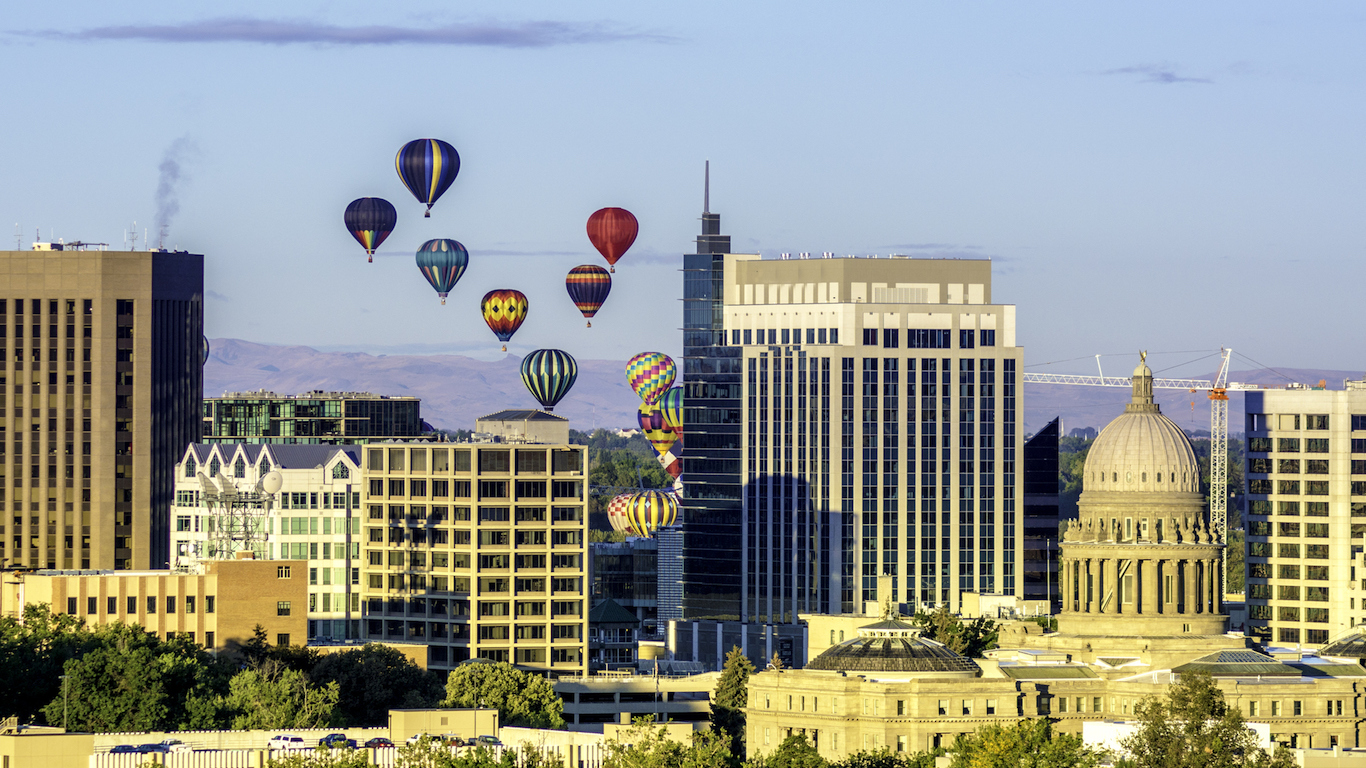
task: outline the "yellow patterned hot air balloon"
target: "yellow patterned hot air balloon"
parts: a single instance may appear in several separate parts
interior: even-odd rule
[[[627,504],[626,514],[632,531],[641,537],[650,537],[659,528],[673,525],[677,520],[677,499],[673,494],[658,490],[644,490],[633,494]]]
[[[678,438],[676,433],[666,422],[662,407],[657,403],[650,403],[642,402],[638,409],[638,422],[645,437],[661,456],[668,452]]]

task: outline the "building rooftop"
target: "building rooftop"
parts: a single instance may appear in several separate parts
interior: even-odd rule
[[[275,469],[291,469],[324,467],[337,453],[345,453],[356,466],[360,464],[360,448],[352,445],[304,444],[221,443],[215,444],[195,443],[190,446],[197,461],[201,464],[208,460],[213,449],[217,447],[222,455],[231,458],[240,447],[250,463],[254,465],[262,452],[269,452]]]
[[[588,616],[589,624],[629,624],[637,627],[641,622],[635,615],[628,611],[610,598],[603,601],[591,609]]]
[[[254,391],[236,392],[226,392],[218,398],[212,397],[204,398],[209,400],[220,399],[271,399],[294,400],[361,399],[388,400],[420,400],[420,398],[408,396],[393,396],[367,392],[330,391],[314,390],[297,394],[282,394],[263,389]]]
[[[854,672],[961,673],[975,677],[981,674],[980,667],[973,661],[951,650],[942,644],[921,636],[920,629],[906,622],[889,617],[882,621],[858,629],[859,636],[830,647],[806,665],[807,669]]]
[[[478,421],[548,421],[567,422],[568,420],[557,415],[540,410],[528,409],[507,409],[480,417]]]

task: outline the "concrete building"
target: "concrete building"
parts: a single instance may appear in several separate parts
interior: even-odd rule
[[[363,448],[364,506],[362,586],[365,637],[372,639],[403,639],[428,643],[430,668],[446,670],[472,657],[504,661],[558,675],[582,675],[586,670],[586,447],[569,444],[567,420],[542,411],[503,411],[476,420],[477,442],[457,444],[375,443]]]
[[[1366,621],[1366,594],[1357,591],[1357,579],[1366,575],[1361,562],[1366,533],[1366,381],[1347,381],[1343,390],[1293,388],[1245,392],[1247,455],[1247,631],[1263,642],[1289,647],[1324,645]]]
[[[171,543],[174,568],[191,568],[201,560],[227,560],[246,548],[259,559],[306,560],[308,641],[360,638],[361,512],[360,448],[347,446],[240,444],[194,444],[187,447],[177,467]],[[273,495],[253,493],[261,478],[273,471],[282,477],[281,489]],[[218,499],[217,490],[224,486],[235,489],[231,502]],[[213,503],[204,497],[208,487]]]
[[[0,584],[0,615],[20,619],[25,605],[46,604],[52,611],[78,616],[88,624],[135,623],[162,637],[184,634],[213,652],[230,651],[253,637],[255,625],[262,625],[270,642],[281,645],[304,644],[307,628],[305,607],[308,594],[304,561],[238,559],[205,562],[191,571],[38,570],[33,572],[6,571]]]
[[[182,449],[198,435],[201,400],[203,256],[180,252],[152,251],[55,250],[46,244],[37,251],[0,251],[0,376],[6,379],[0,426],[11,436],[0,441],[9,455],[1,464],[0,503],[8,513],[0,521],[0,563],[34,568],[143,570],[168,566],[168,530],[173,484],[171,472]]]
[[[710,719],[710,698],[719,678],[719,673],[712,672],[694,675],[601,675],[590,677],[563,677],[555,682],[555,689],[564,702],[564,716],[568,727],[573,730],[602,732],[605,724],[628,723],[637,717],[653,716],[658,723],[675,722],[703,723]]]
[[[1061,547],[1061,607],[1057,632],[1045,633],[1036,623],[1018,622],[1002,628],[999,647],[981,659],[966,659],[925,637],[889,609],[884,620],[857,629],[857,637],[831,643],[822,624],[811,640],[826,647],[802,670],[764,671],[750,678],[747,735],[751,753],[771,752],[790,732],[804,732],[830,760],[863,749],[918,751],[951,744],[955,736],[991,723],[1009,724],[1023,717],[1050,717],[1059,732],[1081,734],[1086,721],[1133,722],[1139,702],[1165,693],[1182,674],[1199,671],[1212,675],[1228,701],[1253,724],[1264,723],[1272,741],[1300,748],[1337,748],[1361,745],[1360,713],[1366,704],[1366,674],[1350,646],[1329,657],[1287,649],[1258,650],[1243,634],[1227,632],[1216,578],[1222,543],[1205,519],[1197,463],[1188,438],[1152,401],[1152,372],[1142,363],[1135,372],[1132,402],[1095,440],[1085,466],[1079,518],[1067,528]]]
[[[263,391],[226,393],[220,397],[203,399],[202,443],[351,444],[418,439],[433,430],[420,419],[420,399],[415,397],[394,397],[363,392],[344,392],[312,391],[296,395],[286,395]]]

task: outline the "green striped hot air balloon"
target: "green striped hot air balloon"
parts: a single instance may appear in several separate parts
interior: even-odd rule
[[[520,370],[523,382],[530,393],[548,412],[568,393],[574,384],[577,376],[577,363],[568,353],[554,349],[537,349],[522,359]]]

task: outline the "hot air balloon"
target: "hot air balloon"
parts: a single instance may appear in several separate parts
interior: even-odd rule
[[[368,261],[373,262],[373,253],[394,229],[397,217],[394,207],[387,201],[381,198],[362,197],[353,201],[347,206],[344,216],[345,226],[366,251],[369,256]]]
[[[504,344],[510,340],[526,318],[529,306],[525,295],[519,291],[508,289],[499,289],[488,292],[482,299],[481,308],[484,319],[490,328]],[[501,351],[507,351],[505,344]]]
[[[432,206],[449,187],[455,179],[460,169],[460,158],[455,148],[445,141],[434,139],[418,139],[407,143],[399,151],[396,158],[396,169],[404,184],[419,202],[428,205],[423,217],[429,217]]]
[[[416,253],[416,264],[423,275],[437,292],[443,306],[449,292],[463,275],[468,263],[468,253],[465,247],[457,241],[449,239],[433,239],[424,243]]]
[[[570,297],[585,318],[592,318],[605,302],[611,290],[611,278],[608,271],[594,265],[580,265],[571,269],[566,278],[566,287]],[[591,329],[591,320],[586,325]]]
[[[683,434],[683,387],[672,387],[663,394],[658,401],[665,422],[680,438]]]
[[[642,403],[638,408],[638,422],[645,437],[662,457],[677,440],[677,436],[672,429],[666,424],[660,405],[656,403]]]
[[[211,353],[210,344],[206,336],[202,336],[202,358],[201,365],[206,365]]]
[[[657,352],[643,352],[633,357],[628,361],[625,371],[629,384],[639,397],[647,403],[655,403],[672,385],[676,376],[676,367],[673,360],[667,355]]]
[[[568,393],[575,383],[577,372],[577,364],[573,357],[561,350],[547,349],[539,349],[530,353],[522,360],[520,369],[523,382],[530,393],[547,411],[553,411],[553,407]]]
[[[627,505],[632,494],[620,494],[613,497],[607,505],[606,510],[608,521],[614,531],[631,531],[626,512]]]
[[[667,474],[669,474],[676,482],[681,477],[682,471],[682,461],[676,457],[672,457],[672,460],[664,467]]]
[[[633,214],[622,208],[607,207],[594,212],[589,218],[587,224],[587,235],[594,246],[612,266],[611,272],[615,272],[614,265],[632,245],[638,235],[638,223]]]
[[[677,499],[673,494],[658,490],[644,490],[633,494],[627,504],[626,513],[632,530],[641,537],[649,537],[659,528],[673,525],[677,519]]]

